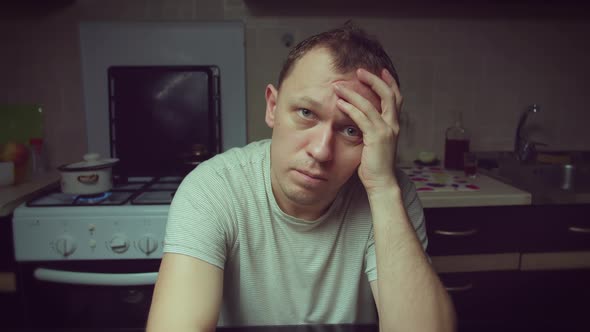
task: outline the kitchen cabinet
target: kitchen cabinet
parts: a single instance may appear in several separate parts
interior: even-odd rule
[[[520,221],[522,232],[521,250],[523,253],[540,252],[547,252],[583,250],[590,250],[590,204],[583,204],[579,205],[549,205],[533,206],[527,207],[527,217]]]
[[[499,329],[513,329],[516,325],[528,329],[532,326],[544,329],[551,326],[560,331],[564,326],[569,330],[590,330],[590,321],[586,318],[588,305],[590,301],[590,204],[577,205],[511,206],[425,209],[427,232],[429,239],[428,251],[443,283],[451,296],[458,315],[459,325],[473,328],[495,326]],[[481,261],[505,257],[509,253],[519,258],[512,264],[475,264]]]
[[[458,316],[460,325],[481,326],[486,326],[492,324],[499,324],[507,326],[512,323],[518,321],[521,299],[518,295],[519,284],[518,271],[493,271],[487,272],[445,273],[439,274],[441,280],[444,285],[451,296]]]
[[[443,208],[425,209],[425,214],[429,244],[427,249],[430,256],[447,255],[476,254],[518,252],[521,240],[519,236],[518,225],[514,223],[525,214],[527,206],[506,206],[502,207],[480,207],[458,208]]]
[[[519,227],[515,223],[525,212],[526,206],[442,208],[425,209],[427,232],[429,240],[428,251],[439,274],[441,281],[449,293],[455,306],[460,329],[471,330],[478,330],[492,325],[501,328],[508,327],[517,322],[519,302],[518,292],[519,280],[518,264],[520,241]]]
[[[523,239],[521,247],[521,277],[522,318],[523,322],[534,322],[540,327],[561,330],[590,331],[590,322],[587,317],[590,300],[590,204],[581,205],[551,205],[530,207],[530,217],[522,221]]]
[[[18,303],[18,296],[16,292],[15,278],[13,273],[16,269],[14,260],[11,222],[12,214],[0,218],[0,311],[2,319],[0,321],[0,327],[16,327],[22,325],[22,315],[15,304]]]
[[[12,217],[12,214],[5,216],[0,216],[0,271],[7,271],[13,269],[15,266],[14,254],[12,234],[12,225],[11,221]]]
[[[572,270],[524,271],[520,273],[521,285],[520,291],[521,316],[521,322],[533,323],[537,326],[546,328],[551,326],[555,330],[579,330],[590,331],[590,323],[588,319],[588,309],[590,305],[590,270],[586,269]]]
[[[0,329],[7,327],[20,327],[24,326],[24,316],[18,304],[20,300],[17,293],[6,293],[0,292],[0,311],[1,315],[0,324]]]

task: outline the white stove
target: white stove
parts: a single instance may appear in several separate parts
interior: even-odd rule
[[[115,185],[110,192],[91,196],[76,196],[62,193],[58,188],[35,198],[20,206],[14,211],[13,227],[16,262],[39,261],[113,260],[136,259],[161,259],[166,222],[170,203],[176,190],[183,178],[177,177],[163,177],[159,178],[143,177],[141,178],[130,178],[123,184]]]
[[[155,65],[123,66],[110,64],[95,74],[107,79],[102,100],[85,105],[104,105],[86,116],[93,124],[89,137],[102,148],[89,144],[90,150],[120,161],[113,167],[114,185],[111,191],[91,196],[66,195],[58,188],[35,197],[13,211],[12,226],[18,285],[25,325],[40,328],[144,328],[163,253],[165,230],[170,204],[182,179],[201,162],[222,152],[222,137],[226,144],[231,141],[226,135],[237,132],[231,125],[222,131],[220,71],[218,65]],[[91,83],[86,91],[93,95],[96,84]]]

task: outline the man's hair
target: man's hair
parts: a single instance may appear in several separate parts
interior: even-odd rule
[[[290,52],[284,63],[279,76],[278,87],[280,88],[282,83],[290,73],[298,60],[300,59],[312,49],[323,47],[329,50],[333,58],[334,69],[341,73],[347,73],[361,67],[381,77],[380,72],[385,67],[391,74],[399,86],[400,84],[397,72],[394,67],[390,58],[376,39],[370,36],[363,30],[355,26],[351,21],[347,21],[342,27],[311,36],[297,44]]]

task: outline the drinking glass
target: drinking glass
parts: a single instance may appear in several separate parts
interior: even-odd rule
[[[477,155],[473,152],[465,152],[464,155],[464,172],[467,177],[474,178],[477,176]]]

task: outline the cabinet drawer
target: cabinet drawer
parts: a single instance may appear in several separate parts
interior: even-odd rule
[[[554,327],[556,331],[590,331],[590,322],[588,318],[588,305],[590,301],[590,270],[582,269],[583,270],[521,272],[522,284],[522,304],[523,322],[533,322],[540,327]]]
[[[523,220],[523,230],[521,251],[526,252],[549,252],[569,250],[576,251],[590,250],[590,205],[553,205],[549,206],[531,206],[529,216]]]
[[[519,248],[519,221],[526,212],[525,207],[513,206],[505,207],[448,208],[425,209],[427,233],[429,241],[428,252],[431,256],[490,253],[516,252]]]
[[[453,301],[457,314],[459,325],[480,325],[485,326],[492,323],[496,325],[508,326],[517,321],[519,314],[520,299],[514,294],[518,294],[518,271],[504,271],[500,272],[445,273],[439,274],[441,281],[449,293]]]
[[[0,293],[0,311],[2,319],[1,320],[0,331],[4,328],[19,327],[25,327],[25,317],[20,300],[19,295],[15,293]]]
[[[14,255],[12,224],[11,221],[12,215],[4,217],[0,217],[0,271],[10,271],[15,270],[16,266]]]

